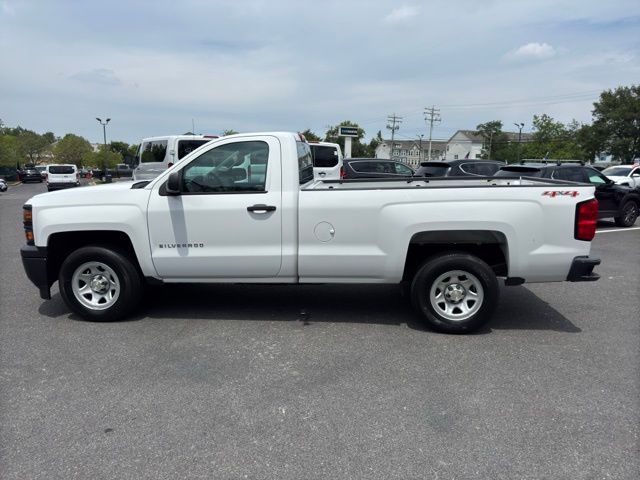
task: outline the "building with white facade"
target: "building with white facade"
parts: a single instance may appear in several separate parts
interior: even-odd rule
[[[390,154],[391,144],[391,139],[386,139],[377,146],[375,153],[376,158],[392,158],[393,160],[402,162],[414,168],[418,167],[421,162],[428,160],[429,141],[425,140],[394,140],[393,155]],[[431,145],[431,160],[443,160],[447,144],[447,140],[432,140]]]

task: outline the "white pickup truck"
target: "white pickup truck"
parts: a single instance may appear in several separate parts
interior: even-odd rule
[[[595,234],[597,206],[592,185],[545,179],[509,178],[413,178],[384,180],[314,181],[310,149],[303,137],[292,133],[261,133],[227,136],[208,143],[153,180],[74,189],[34,196],[24,206],[24,225],[27,243],[21,250],[24,268],[44,299],[50,298],[50,286],[58,279],[61,294],[68,307],[86,319],[109,321],[129,315],[139,304],[145,282],[310,283],[395,283],[410,286],[410,298],[419,315],[434,329],[446,332],[470,332],[488,321],[499,297],[498,276],[509,286],[529,282],[590,281],[599,279],[593,270],[599,259],[589,257],[590,243]]]

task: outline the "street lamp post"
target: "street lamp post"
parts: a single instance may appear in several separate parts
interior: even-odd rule
[[[419,167],[422,162],[422,155],[423,151],[422,146],[422,142],[424,135],[425,134],[420,134],[419,137],[419,160],[418,165]]]
[[[103,176],[106,180],[107,175],[106,164],[106,155],[107,149],[106,144],[107,146],[106,137],[106,125],[110,122],[111,118],[107,118],[105,122],[102,121],[101,118],[96,117],[96,119],[103,127],[103,139],[104,143],[103,162]]]
[[[518,142],[518,163],[520,163],[521,157],[521,136],[522,130],[524,126],[524,123],[514,123],[515,126],[519,129]]]

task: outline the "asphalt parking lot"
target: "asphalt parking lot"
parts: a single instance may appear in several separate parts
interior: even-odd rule
[[[490,327],[478,334],[465,336],[440,335],[421,328],[396,286],[274,286],[188,285],[154,288],[137,318],[112,324],[88,323],[68,313],[55,286],[50,301],[41,300],[23,272],[18,249],[23,241],[20,206],[32,195],[45,189],[41,184],[19,185],[0,195],[0,329],[0,479],[252,478],[261,479],[365,478],[396,479],[640,479],[640,220],[633,229],[618,230],[611,222],[601,222],[591,252],[602,259],[599,282],[544,284],[502,288],[500,304]]]

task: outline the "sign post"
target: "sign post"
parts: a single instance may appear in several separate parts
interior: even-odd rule
[[[352,138],[358,138],[358,128],[356,127],[344,126],[340,126],[338,132],[338,136],[345,137],[345,158],[351,158],[352,152]]]

